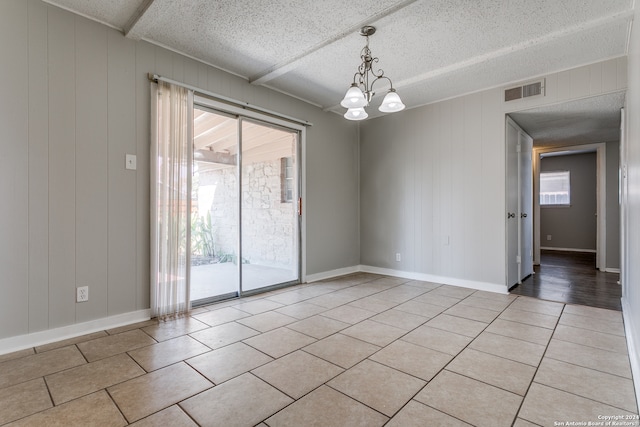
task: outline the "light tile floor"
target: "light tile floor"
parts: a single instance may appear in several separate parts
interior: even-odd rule
[[[383,426],[530,426],[589,425],[612,416],[636,426],[637,410],[621,312],[606,310],[368,274],[357,274],[312,284],[301,285],[193,310],[188,316],[161,322],[154,320],[0,356],[0,425],[33,426],[51,425],[110,426]]]

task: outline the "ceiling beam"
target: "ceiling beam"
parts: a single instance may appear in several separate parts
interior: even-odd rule
[[[307,57],[323,48],[357,32],[365,25],[369,25],[410,5],[418,0],[403,0],[390,7],[370,16],[365,19],[305,50],[296,55],[288,58],[249,78],[249,82],[256,85],[262,85],[267,82],[279,77],[298,67],[298,64]]]
[[[194,153],[194,157],[196,161],[203,162],[220,164],[229,165],[237,165],[237,155],[233,154],[220,153],[207,150],[196,150]]]
[[[142,19],[153,4],[155,0],[144,0],[137,9],[135,13],[131,16],[129,20],[123,29],[125,37],[135,40],[140,40],[144,35],[140,23]]]

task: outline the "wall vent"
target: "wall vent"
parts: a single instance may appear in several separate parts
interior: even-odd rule
[[[505,96],[504,100],[507,102],[519,99],[536,96],[544,96],[545,82],[544,78],[541,80],[537,81],[520,86],[511,88],[505,90],[504,94]]]

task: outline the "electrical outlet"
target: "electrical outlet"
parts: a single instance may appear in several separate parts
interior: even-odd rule
[[[401,255],[400,253],[396,253],[396,261],[399,262],[401,261]]]
[[[77,291],[76,298],[76,302],[84,302],[88,301],[89,297],[89,291],[88,286],[82,286],[84,287],[79,287],[75,290]]]
[[[548,235],[546,236],[547,240],[547,241],[551,241],[552,239],[552,235]]]

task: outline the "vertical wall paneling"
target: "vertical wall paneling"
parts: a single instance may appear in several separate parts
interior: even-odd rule
[[[205,89],[208,89],[209,85],[208,84],[208,67],[202,63],[198,63],[197,65],[198,69],[198,76],[197,87]]]
[[[174,52],[171,52],[172,72],[172,78],[178,81],[183,82],[185,81],[184,72],[184,64],[188,59]]]
[[[503,283],[505,275],[505,217],[506,213],[504,193],[500,191],[505,189],[505,148],[504,139],[505,117],[501,110],[501,91],[489,91],[482,94],[482,121],[481,136],[482,144],[480,161],[482,165],[482,199],[480,216],[481,226],[482,251],[480,255],[482,266],[482,277],[484,281],[491,283]],[[490,192],[489,189],[497,189]]]
[[[441,267],[441,260],[445,245],[443,234],[442,217],[440,208],[442,203],[441,184],[442,179],[441,174],[441,169],[443,168],[441,143],[442,141],[441,131],[443,124],[441,116],[442,103],[434,104],[432,114],[434,118],[433,124],[432,147],[431,153],[433,156],[432,166],[433,170],[431,175],[432,183],[432,201],[431,208],[433,221],[432,260],[432,270],[434,274],[442,274]]]
[[[358,140],[355,125],[334,114],[335,118],[330,116],[316,116],[317,120],[307,132],[306,157],[306,194],[303,194],[306,211],[306,237],[307,265],[307,275],[342,268],[351,267],[359,263],[358,238],[358,155]]]
[[[640,396],[640,347],[640,265],[637,261],[640,257],[640,222],[634,219],[640,218],[640,82],[637,77],[640,73],[640,26],[634,25],[631,32],[628,58],[629,66],[628,70],[630,75],[626,100],[625,113],[626,136],[625,141],[626,148],[624,161],[627,167],[627,174],[625,192],[624,216],[627,220],[625,224],[625,235],[627,253],[624,259],[632,262],[624,262],[624,270],[622,275],[623,297],[622,302],[626,334],[635,386],[636,395]],[[640,9],[636,7],[634,14],[634,21],[636,25],[640,20]]]
[[[357,127],[332,113],[327,113],[284,95],[266,89],[249,87],[245,80],[148,43],[126,39],[122,34],[38,0],[1,0],[0,5],[0,57],[3,78],[0,82],[0,195],[0,267],[4,273],[0,289],[0,353],[4,338],[20,337],[30,332],[49,331],[57,335],[57,328],[131,312],[149,308],[149,85],[146,74],[150,72],[189,82],[197,77],[197,86],[238,99],[246,98],[270,109],[305,118],[315,124],[307,133],[306,208],[313,226],[307,228],[305,246],[308,250],[307,274],[316,274],[359,264],[358,145]],[[76,285],[90,285],[89,302],[78,305],[75,301]],[[124,154],[137,154],[137,171],[125,170]]]
[[[481,253],[483,252],[482,233],[483,226],[482,217],[483,195],[486,191],[482,185],[483,170],[481,161],[482,155],[482,94],[473,94],[466,99],[464,112],[465,116],[464,137],[465,168],[464,173],[465,186],[462,191],[466,188],[467,196],[464,197],[464,203],[461,218],[465,233],[463,237],[465,243],[464,250],[465,265],[469,275],[482,271]]]
[[[218,70],[208,66],[206,76],[207,83],[205,88],[214,93],[221,94],[221,77],[222,73]]]
[[[147,80],[147,74],[155,71],[155,47],[145,42],[141,42],[136,45],[136,68],[135,72],[136,80],[136,152],[137,158],[136,187],[136,249],[137,258],[136,269],[136,309],[140,310],[150,307],[150,293],[149,288],[150,280],[150,222],[149,214],[150,198],[149,194],[150,186],[149,166],[150,162],[150,142],[149,138],[150,120],[150,84]]]
[[[426,225],[423,220],[423,206],[422,199],[414,196],[417,194],[422,194],[425,181],[423,177],[429,165],[425,163],[423,154],[425,142],[422,133],[422,126],[418,120],[412,130],[411,135],[413,142],[412,156],[409,160],[412,167],[412,171],[411,180],[413,184],[413,193],[408,196],[412,198],[412,210],[411,215],[414,223],[413,225],[412,240],[407,257],[410,262],[408,267],[413,271],[420,271],[422,267],[422,263],[423,256],[421,236],[424,236],[424,229]]]
[[[451,214],[452,204],[452,166],[453,122],[452,101],[447,101],[442,103],[440,111],[440,154],[439,158],[441,162],[440,167],[440,174],[439,185],[440,193],[439,197],[440,217],[440,234],[439,239],[441,244],[449,238],[448,244],[442,246],[439,270],[440,274],[451,277],[452,273],[451,263],[452,246],[458,244],[453,239],[451,226],[452,224]]]
[[[571,70],[567,71],[564,71],[557,74],[557,96],[558,100],[569,99],[571,98]]]
[[[419,271],[423,273],[428,273],[434,271],[434,253],[439,252],[439,243],[441,243],[438,230],[434,225],[434,208],[435,204],[434,197],[436,190],[434,183],[434,179],[439,174],[438,169],[439,162],[436,157],[437,149],[437,136],[438,134],[436,116],[437,112],[435,106],[427,106],[425,119],[421,121],[422,125],[421,131],[423,135],[422,155],[423,171],[422,178],[423,182],[420,202],[422,215],[421,220],[423,232],[420,239],[420,245],[422,253],[421,261],[422,261]],[[437,242],[435,247],[434,242]]]
[[[173,53],[167,50],[158,47],[154,47],[156,54],[156,73],[162,76],[177,80],[174,75],[173,58]]]
[[[469,219],[465,219],[465,199],[468,195],[465,189],[470,183],[467,167],[467,159],[465,135],[465,129],[467,125],[465,111],[465,105],[468,98],[452,99],[451,119],[450,164],[448,173],[451,189],[448,194],[450,202],[449,212],[444,215],[450,219],[449,236],[449,245],[455,255],[450,258],[450,274],[454,277],[467,277],[467,262],[465,255],[465,248],[468,244],[466,223]]]
[[[108,263],[108,315],[130,312],[136,309],[136,285],[136,203],[137,175],[141,170],[125,170],[125,154],[136,154],[135,79],[135,43],[114,31],[108,31],[108,38],[108,175],[108,232],[109,240]]]
[[[28,326],[28,311],[22,309],[28,302],[28,241],[26,237],[28,230],[28,106],[27,102],[28,86],[28,76],[23,71],[28,63],[27,4],[19,0],[11,0],[0,3],[0,57],[9,59],[3,63],[0,91],[2,97],[11,101],[0,104],[0,198],[0,242],[6,242],[0,249],[1,288],[6,290],[0,299],[0,335],[10,332],[26,333]]]
[[[619,90],[626,89],[628,82],[627,83],[628,75],[628,64],[627,57],[620,57],[615,59],[617,67],[617,80],[616,78],[617,84],[616,89]]]
[[[105,261],[108,257],[108,201],[107,196],[108,192],[107,87],[107,27],[77,16],[75,20],[76,36],[76,224],[76,287],[89,286],[89,301],[76,304],[76,322],[86,321],[107,316],[107,265]]]
[[[619,188],[620,146],[619,142],[607,142],[606,147],[606,222],[607,235],[606,244],[606,268],[615,271],[620,269],[620,221]]]
[[[589,89],[589,93],[593,95],[594,94],[598,94],[602,92],[602,63],[592,64],[589,68],[590,74]]]
[[[588,96],[590,93],[590,66],[584,66],[570,70],[571,74],[570,85],[571,88],[570,93],[570,98],[580,98]]]
[[[611,92],[616,90],[618,86],[617,79],[618,81],[617,60],[610,60],[602,63],[602,92],[604,93]]]
[[[76,142],[75,43],[75,17],[70,13],[51,7],[48,13],[48,27],[49,129],[49,302],[50,328],[68,325],[75,322],[76,252],[76,196],[75,155]]]
[[[413,214],[413,208],[415,201],[414,193],[415,191],[415,182],[414,175],[415,167],[413,163],[415,156],[415,147],[417,143],[415,136],[415,125],[409,129],[409,138],[404,141],[395,141],[405,148],[400,150],[398,158],[399,162],[396,166],[396,171],[403,171],[398,190],[401,200],[402,209],[400,213],[400,218],[402,229],[402,237],[398,242],[398,252],[401,253],[401,261],[397,264],[401,270],[407,270],[414,271],[413,264],[413,260],[415,253],[409,248],[413,248],[413,242],[415,239],[415,228],[416,218]],[[394,117],[394,121],[398,120]]]
[[[193,86],[198,87],[198,62],[188,58],[184,60],[184,82],[189,85]]]
[[[29,81],[28,96],[29,110],[28,114],[29,126],[28,146],[29,150],[29,177],[28,182],[29,208],[29,257],[29,299],[28,308],[29,320],[29,333],[47,329],[49,314],[49,272],[48,268],[49,264],[49,224],[48,217],[49,205],[48,160],[49,156],[48,113],[47,45],[47,6],[39,0],[29,0],[28,5],[29,54],[28,73]],[[15,37],[8,40],[15,41]]]

